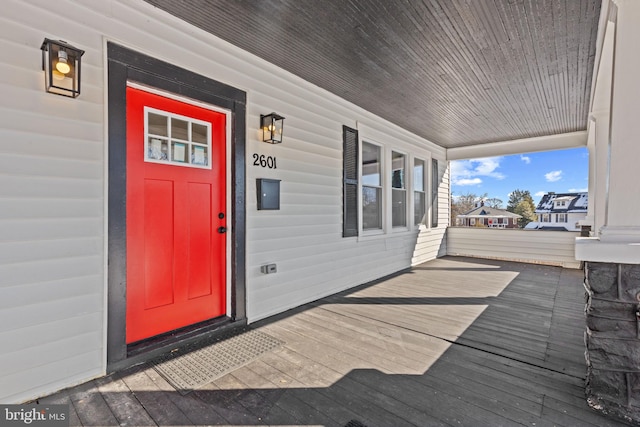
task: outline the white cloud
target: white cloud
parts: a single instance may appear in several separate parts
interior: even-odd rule
[[[588,188],[581,188],[577,189],[573,188],[574,189],[569,189],[568,192],[588,192]]]
[[[460,186],[477,185],[481,184],[482,180],[479,178],[462,178],[455,181],[455,184]]]
[[[542,191],[538,191],[538,192],[534,194],[534,196],[539,197],[545,196],[544,195],[548,192]]]
[[[546,174],[545,175],[546,180],[549,182],[554,182],[558,181],[562,179],[562,170],[556,170],[558,171],[553,171]]]
[[[526,164],[530,164],[531,162],[531,158],[527,156],[521,155],[520,154],[520,159]]]
[[[505,175],[496,171],[500,166],[501,157],[494,157],[490,158],[453,161],[451,161],[451,177],[453,185],[477,185],[483,182],[479,177],[489,177],[497,179],[504,179]]]

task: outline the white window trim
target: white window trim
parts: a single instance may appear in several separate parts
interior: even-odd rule
[[[365,240],[383,238],[405,234],[415,233],[421,230],[426,233],[432,229],[431,224],[431,180],[432,156],[431,152],[420,150],[412,150],[400,141],[398,144],[387,144],[379,142],[381,138],[372,138],[359,131],[359,135],[358,194],[358,240]],[[362,196],[363,192],[362,167],[362,151],[364,142],[380,148],[381,160],[382,216],[382,229],[365,230],[363,226],[363,215]],[[407,199],[406,220],[406,226],[393,227],[392,210],[392,189],[391,185],[392,173],[392,152],[403,154],[405,158],[405,190]],[[414,193],[414,159],[418,159],[424,162],[423,183],[425,198],[425,222],[417,225],[414,224],[414,206],[415,202]]]
[[[432,226],[432,209],[433,211],[432,193],[435,185],[436,189],[437,199],[439,199],[439,193],[438,182],[433,182],[433,158],[434,157],[430,156],[428,162],[428,178],[429,184],[427,188],[428,190],[427,213],[426,220],[427,224],[426,225],[429,230],[436,229],[443,226],[438,219],[438,225],[435,227]],[[438,161],[438,168],[440,169],[441,162],[445,161],[437,157],[436,159],[434,159]],[[438,204],[439,209],[442,209],[441,203]],[[438,175],[439,177],[439,170]]]
[[[388,187],[389,212],[388,219],[387,229],[394,233],[406,232],[411,228],[409,224],[409,197],[410,199],[409,191],[412,186],[409,180],[407,168],[408,168],[408,162],[410,155],[404,151],[390,147],[388,152],[389,166],[389,172],[387,177]],[[405,226],[393,226],[393,207],[392,209],[393,193],[392,183],[393,175],[393,152],[403,155],[404,159],[404,172],[405,188],[403,189],[405,192]]]
[[[362,138],[361,136],[359,143],[359,154],[358,177],[358,218],[359,236],[365,237],[368,236],[381,236],[387,233],[386,223],[387,219],[386,208],[388,204],[385,182],[386,176],[386,150],[384,145],[368,138]],[[376,146],[380,148],[380,167],[381,169],[380,184],[382,198],[381,221],[382,228],[365,230],[363,220],[363,206],[362,201],[363,187],[372,187],[370,186],[364,185],[362,177],[363,176],[362,165],[363,156],[362,151],[364,143],[367,143]]]
[[[156,163],[166,165],[191,168],[204,169],[212,169],[211,155],[212,145],[212,128],[211,123],[190,117],[146,106],[144,106],[144,142],[143,146],[144,152],[144,161],[148,163]],[[191,125],[188,129],[188,136],[186,140],[173,138],[171,126],[167,126],[167,136],[158,136],[150,134],[148,120],[150,112],[167,118],[176,119],[206,127],[207,131],[207,143],[203,144],[192,141],[191,130]],[[149,157],[149,151],[148,147],[150,138],[161,140],[166,140],[169,152],[170,151],[172,142],[183,144],[185,150],[187,150],[187,155],[190,159],[190,146],[206,147],[209,158],[206,165],[197,164],[189,162],[180,162],[169,160],[160,160]]]
[[[429,202],[430,194],[429,179],[428,175],[429,167],[429,163],[431,163],[431,156],[428,156],[428,160],[423,157],[425,156],[411,155],[410,160],[411,170],[410,179],[411,195],[409,203],[410,213],[409,217],[411,222],[410,228],[416,230],[423,226],[430,230],[431,221],[426,221],[429,212],[430,200]],[[424,212],[423,223],[414,224],[415,206],[415,192],[419,190],[415,190],[414,176],[415,174],[414,169],[416,160],[419,160],[423,162],[423,188],[422,192],[424,195]]]

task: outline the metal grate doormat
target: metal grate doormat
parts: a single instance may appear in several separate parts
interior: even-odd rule
[[[172,385],[180,394],[186,394],[254,360],[263,354],[285,344],[281,341],[257,330],[246,330],[241,333],[219,341],[205,347],[180,355],[168,355],[154,363],[154,369]]]

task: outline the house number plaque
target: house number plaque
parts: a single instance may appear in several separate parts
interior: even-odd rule
[[[276,160],[275,156],[267,156],[263,154],[261,155],[253,153],[253,165],[255,166],[259,166],[265,168],[272,169],[276,169],[277,167]]]

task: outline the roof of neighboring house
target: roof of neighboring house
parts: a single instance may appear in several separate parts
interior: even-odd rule
[[[587,213],[588,201],[588,192],[576,192],[574,193],[548,193],[543,196],[535,211],[537,213]],[[555,207],[555,201],[561,201],[563,200],[569,203],[565,206],[561,207]]]
[[[458,218],[483,218],[487,217],[498,218],[520,218],[523,216],[501,209],[497,208],[493,208],[486,206],[479,206],[464,214],[458,216]]]

